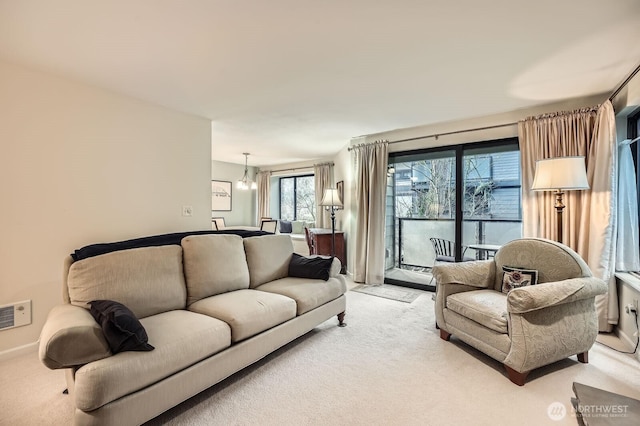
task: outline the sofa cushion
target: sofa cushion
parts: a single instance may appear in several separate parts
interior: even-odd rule
[[[68,275],[68,291],[71,304],[89,309],[89,302],[95,300],[112,300],[120,302],[129,308],[137,318],[141,318],[163,312],[186,308],[186,289],[182,265],[182,247],[175,245],[148,247],[118,251],[92,257],[75,262],[71,265]]]
[[[333,262],[333,258],[329,257],[312,256],[306,257],[293,252],[288,269],[288,276],[301,278],[320,279],[325,281],[329,279],[331,269]]]
[[[148,344],[148,336],[144,328],[140,322],[130,310],[125,306],[118,302],[107,300],[97,300],[90,302],[90,313],[101,327],[112,353],[117,353],[125,351],[149,351],[154,349],[153,345]]]
[[[337,298],[346,292],[347,290],[344,280],[334,277],[326,281],[301,278],[288,277],[264,284],[258,287],[257,290],[284,295],[295,300],[297,307],[297,315],[303,314]]]
[[[291,221],[286,221],[280,220],[279,223],[279,232],[283,234],[292,232],[292,225]]]
[[[222,320],[231,327],[231,339],[234,343],[243,340],[291,319],[296,316],[296,303],[293,299],[277,294],[248,289],[235,291],[221,294],[200,300],[189,306],[189,310],[200,313]]]
[[[155,350],[148,352],[123,352],[85,365],[78,369],[75,375],[75,387],[74,394],[77,408],[86,411],[91,411],[119,398],[144,388],[178,372],[230,346],[230,330],[227,324],[214,318],[185,310],[176,310],[147,317],[141,320],[150,340],[155,345]]]
[[[293,253],[293,244],[289,235],[269,235],[263,236],[246,238],[243,240],[246,254],[247,263],[249,267],[250,281],[250,288],[254,288],[267,282],[286,277],[288,274],[288,269],[291,257]]]
[[[508,333],[507,320],[507,311],[506,294],[495,290],[485,289],[487,290],[475,290],[458,293],[451,295],[446,298],[446,308],[474,321],[488,328],[501,333]]]
[[[230,291],[249,288],[249,272],[242,238],[234,235],[203,235],[185,237],[182,241],[185,277],[187,289],[187,306],[203,298]]]
[[[291,222],[292,226],[292,230],[291,232],[295,234],[303,234],[306,223],[305,221],[293,221]]]

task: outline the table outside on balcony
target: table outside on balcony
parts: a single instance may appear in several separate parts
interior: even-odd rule
[[[496,252],[500,249],[501,245],[483,244],[471,244],[467,247],[476,250],[476,259],[481,260],[485,260],[494,257]]]

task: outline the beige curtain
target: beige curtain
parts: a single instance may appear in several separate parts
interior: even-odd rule
[[[381,141],[376,143],[354,146],[351,151],[355,153],[355,172],[354,176],[355,188],[355,197],[353,205],[355,205],[354,277],[354,281],[367,284],[380,284],[384,283],[385,253],[385,240],[384,236],[385,222],[385,204],[387,173],[388,142]]]
[[[262,217],[271,217],[270,210],[270,179],[271,173],[268,171],[262,171],[257,174],[257,188],[258,208],[257,213],[258,225],[260,225],[259,219]]]
[[[333,167],[332,163],[326,163],[322,164],[318,164],[314,165],[315,194],[316,216],[316,227],[321,228],[330,228],[331,226],[330,214],[324,207],[320,205],[325,189],[330,188],[334,188],[333,183]]]
[[[618,319],[617,296],[614,276],[617,179],[616,175],[617,153],[615,135],[615,116],[611,102],[607,101],[598,107],[531,117],[519,122],[519,138],[522,166],[523,236],[557,239],[555,221],[555,196],[553,192],[535,192],[530,190],[533,182],[536,160],[564,156],[584,156],[591,190],[581,191],[566,191],[564,195],[563,232],[562,241],[580,254],[590,267],[594,275],[603,279],[609,283],[609,293],[595,300],[598,310],[600,331],[610,331]]]

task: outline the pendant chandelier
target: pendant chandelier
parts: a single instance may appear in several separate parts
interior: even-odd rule
[[[242,153],[245,157],[245,165],[244,174],[241,180],[237,180],[237,189],[244,190],[253,189],[257,189],[257,183],[249,179],[248,172],[248,157],[249,153]]]

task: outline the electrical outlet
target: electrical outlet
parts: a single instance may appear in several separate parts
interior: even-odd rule
[[[625,313],[628,314],[636,313],[637,311],[637,307],[633,305],[638,301],[636,300],[634,300],[634,304],[627,304],[625,307]]]
[[[193,207],[189,205],[184,205],[182,208],[182,216],[189,217],[191,217],[193,214]]]

